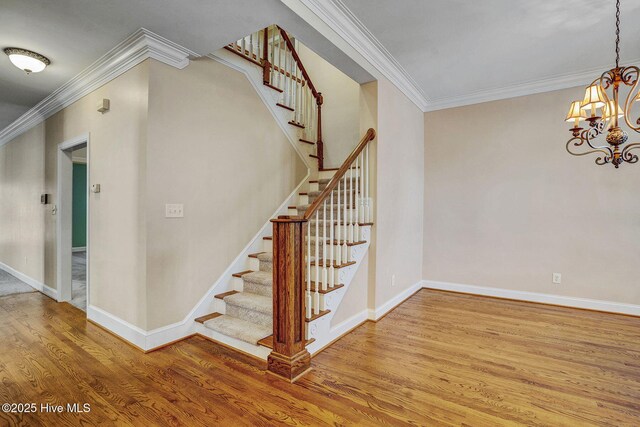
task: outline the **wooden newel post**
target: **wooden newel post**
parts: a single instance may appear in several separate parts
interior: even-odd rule
[[[281,217],[271,220],[273,227],[273,350],[268,358],[268,370],[290,381],[295,380],[310,369],[310,355],[306,348],[305,289],[305,271],[304,238],[306,234],[307,220],[295,217]]]
[[[323,169],[323,161],[324,155],[323,151],[322,128],[322,118],[321,109],[323,102],[323,98],[322,93],[318,92],[318,97],[316,98],[317,110],[317,142],[316,140],[317,147],[316,154],[318,157],[318,163],[319,169]]]

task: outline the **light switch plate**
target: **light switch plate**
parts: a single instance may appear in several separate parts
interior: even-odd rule
[[[165,209],[165,217],[168,218],[180,218],[184,217],[184,209],[183,204],[166,204]]]
[[[552,278],[553,283],[556,284],[561,284],[561,282],[562,276],[561,278],[561,273],[553,273]]]

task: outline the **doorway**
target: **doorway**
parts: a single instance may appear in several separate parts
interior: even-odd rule
[[[58,154],[58,176],[57,263],[58,301],[67,301],[86,313],[89,297],[89,213],[89,138],[87,134],[65,142],[59,145]]]

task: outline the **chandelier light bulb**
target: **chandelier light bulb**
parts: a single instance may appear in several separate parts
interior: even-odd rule
[[[19,48],[7,48],[3,50],[8,56],[11,62],[18,68],[24,71],[28,74],[33,73],[37,73],[43,71],[50,63],[49,59],[35,52]]]

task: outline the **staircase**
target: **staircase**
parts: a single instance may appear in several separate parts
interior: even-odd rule
[[[317,161],[317,168],[312,168],[309,181],[302,187],[293,204],[287,207],[286,214],[273,219],[272,234],[262,237],[262,249],[246,255],[245,269],[233,274],[227,290],[213,297],[211,313],[195,319],[197,333],[258,357],[269,360],[269,370],[292,381],[309,369],[309,350],[318,351],[337,337],[332,333],[330,321],[369,245],[370,228],[373,224],[369,184],[369,144],[376,136],[371,128],[339,169],[323,169],[322,121],[321,117],[322,95],[317,91],[297,54],[294,41],[278,26],[270,26],[227,46],[226,50],[246,60],[246,66],[262,68],[262,84],[273,92],[275,105],[291,114],[287,124],[297,132],[298,142],[313,150],[308,155]]]

